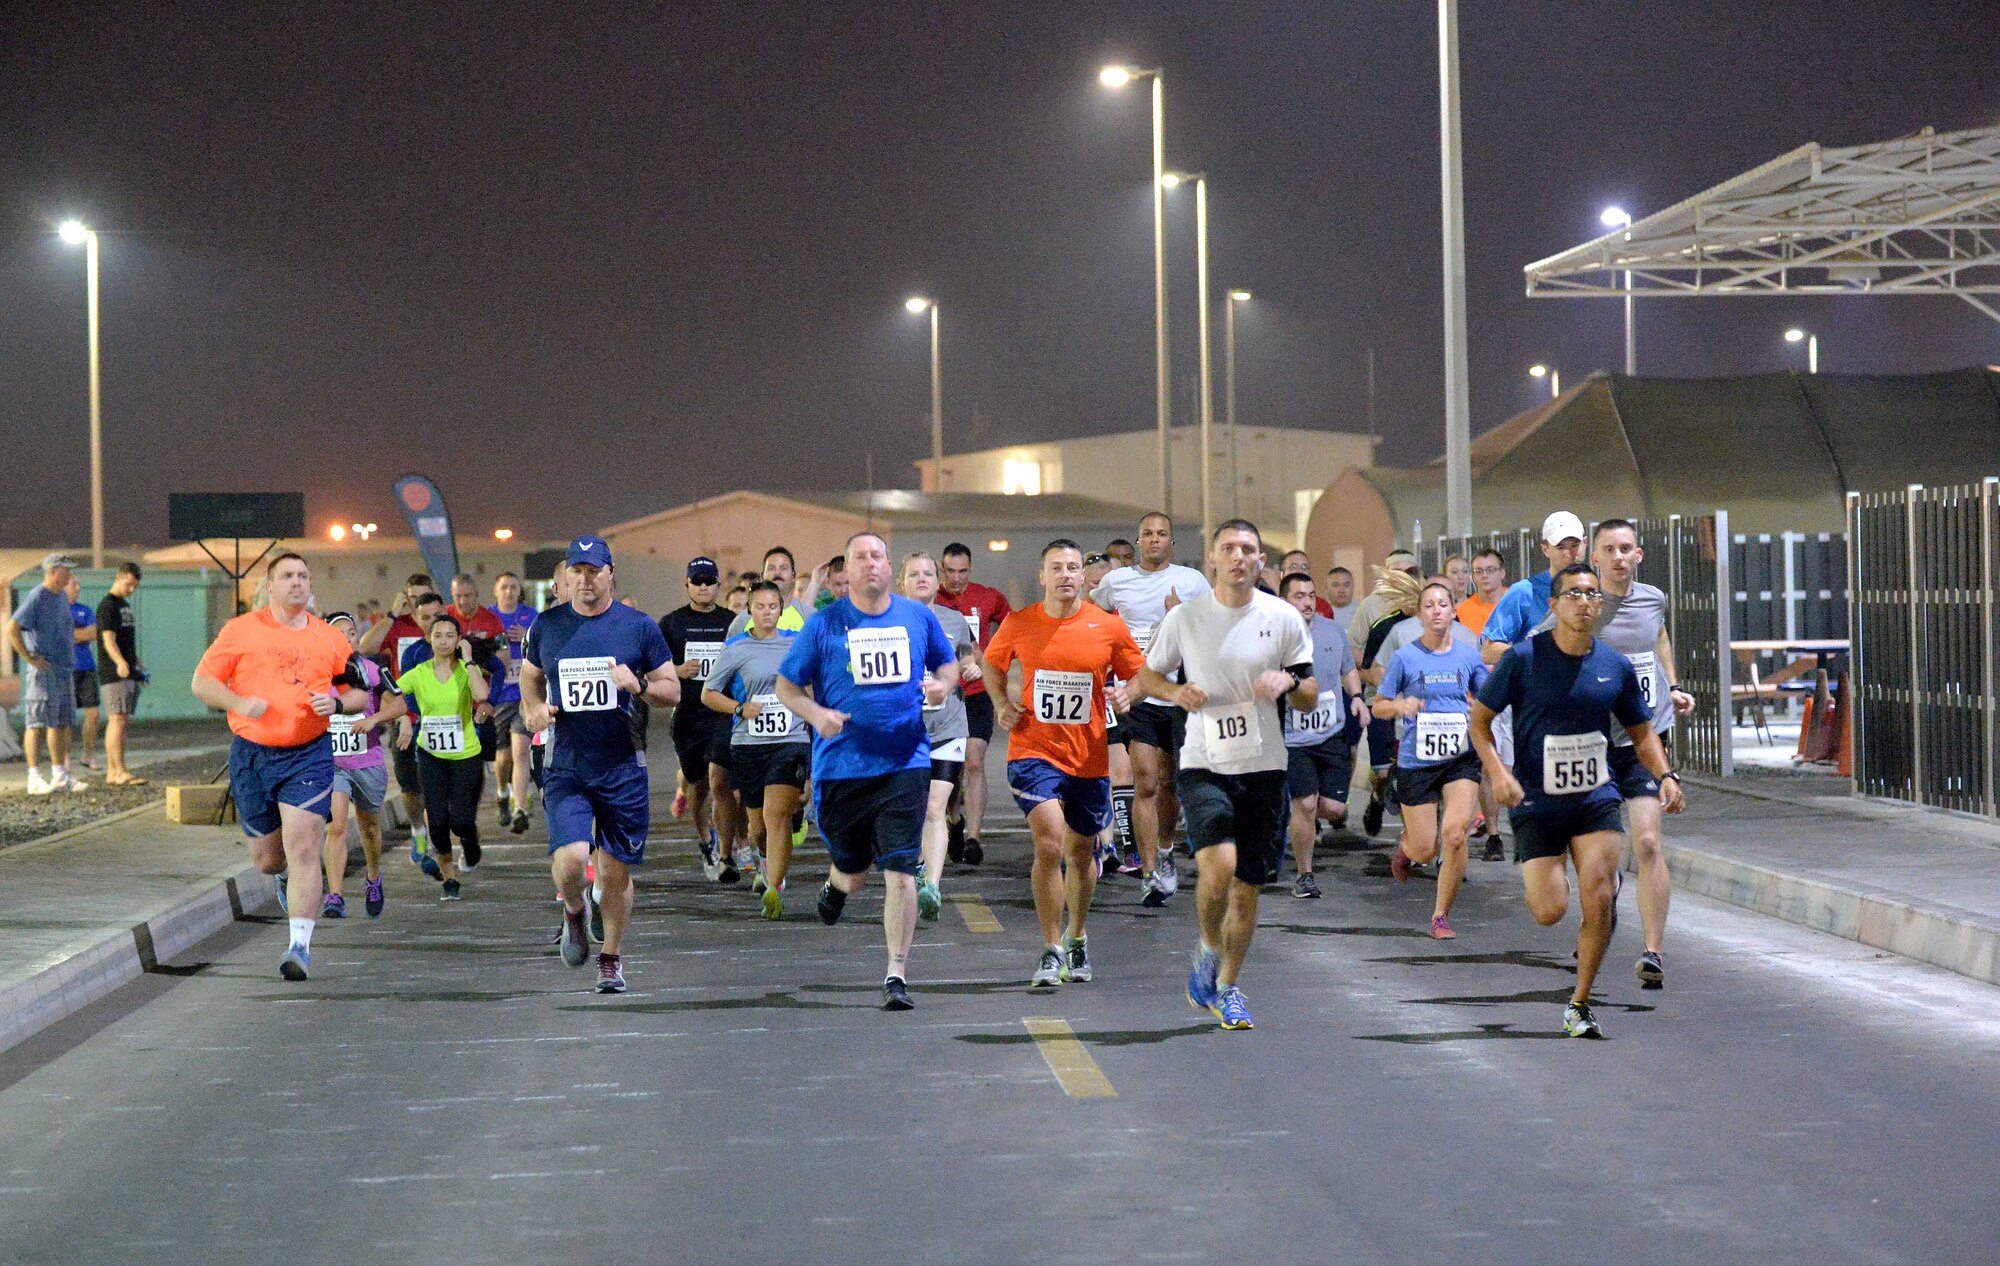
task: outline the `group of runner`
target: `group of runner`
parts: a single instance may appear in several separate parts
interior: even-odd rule
[[[646,709],[672,707],[678,814],[691,818],[708,880],[736,884],[747,870],[765,917],[778,920],[808,813],[830,857],[814,906],[830,925],[876,869],[885,884],[883,1007],[911,1008],[908,960],[918,921],[938,918],[946,862],[981,863],[985,744],[1005,732],[1007,783],[1034,841],[1030,883],[1042,941],[1030,988],[1092,980],[1087,921],[1100,873],[1137,872],[1142,905],[1159,909],[1178,895],[1177,829],[1195,862],[1196,937],[1185,996],[1229,1030],[1253,1026],[1242,979],[1262,893],[1294,858],[1294,897],[1319,897],[1313,861],[1321,824],[1344,825],[1357,744],[1365,733],[1372,766],[1369,835],[1390,803],[1403,818],[1391,873],[1439,861],[1431,935],[1446,939],[1484,784],[1511,815],[1530,913],[1546,925],[1565,913],[1572,862],[1583,916],[1566,1033],[1600,1037],[1588,996],[1611,934],[1627,806],[1646,930],[1641,983],[1662,985],[1666,890],[1658,821],[1681,802],[1659,735],[1693,702],[1675,683],[1659,592],[1635,580],[1643,555],[1631,523],[1601,522],[1587,543],[1577,517],[1559,511],[1543,525],[1548,571],[1496,594],[1483,556],[1427,580],[1396,555],[1359,603],[1346,568],[1327,573],[1327,594],[1296,552],[1272,569],[1256,526],[1232,518],[1205,543],[1205,570],[1174,563],[1173,522],[1157,512],[1100,552],[1057,538],[1040,554],[1040,600],[1019,610],[972,579],[969,549],[893,557],[884,537],[865,531],[803,579],[789,550],[774,546],[733,612],[712,558],[687,565],[687,603],[657,622],[618,598],[609,544],[591,535],[571,541],[549,606],[528,609],[517,576],[498,577],[489,608],[468,576],[453,579],[449,601],[426,576],[412,576],[382,623],[312,613],[310,569],[294,554],[268,565],[268,605],[228,623],[195,672],[196,696],[229,714],[232,786],[254,860],[277,877],[292,932],[280,975],[307,978],[315,917],[343,917],[346,819],[355,816],[364,846],[367,915],[384,909],[381,816],[392,766],[411,825],[411,856],[453,901],[482,857],[478,816],[487,762],[496,764],[500,824],[520,834],[539,782],[565,963],[596,961],[599,992],[626,989],[621,950],[650,828]],[[1491,599],[1477,634],[1460,621],[1474,598]]]

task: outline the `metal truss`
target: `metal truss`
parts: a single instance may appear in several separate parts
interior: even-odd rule
[[[1526,293],[1540,298],[1800,294],[1950,294],[2000,321],[2000,302],[1979,295],[2000,295],[2000,126],[1944,134],[1928,128],[1913,136],[1837,150],[1810,143],[1622,229],[1525,266]]]

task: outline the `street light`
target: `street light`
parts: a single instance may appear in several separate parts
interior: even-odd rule
[[[514,530],[504,527],[494,529],[493,535],[495,539],[501,542],[506,542],[512,540],[514,536]]]
[[[328,535],[330,540],[337,543],[343,541],[348,534],[348,529],[343,525],[336,523],[329,526]]]
[[[1559,371],[1543,364],[1538,363],[1529,367],[1528,373],[1532,378],[1539,379],[1547,378],[1550,386],[1550,395],[1553,399],[1560,394],[1560,382]]]
[[[1157,507],[1171,517],[1170,402],[1168,344],[1168,315],[1165,269],[1164,197],[1164,113],[1163,76],[1161,70],[1112,65],[1101,69],[1098,80],[1107,88],[1120,91],[1135,79],[1152,79],[1153,199],[1155,253],[1156,341],[1156,406],[1158,437],[1159,493]]]
[[[69,245],[83,245],[86,253],[89,400],[91,483],[92,565],[95,570],[104,567],[104,524],[99,337],[99,256],[97,235],[78,220],[72,219],[62,223],[58,230],[60,240]]]
[[[1236,422],[1235,327],[1235,311],[1237,303],[1247,303],[1254,297],[1248,289],[1232,289],[1228,294],[1225,309],[1225,425],[1229,438],[1231,493],[1229,510],[1231,517],[1239,517],[1238,490],[1240,486]]]
[[[1636,350],[1634,316],[1633,273],[1627,268],[1624,272],[1625,359],[1625,372],[1627,376],[1636,376]],[[1600,215],[1600,221],[1606,228],[1627,230],[1626,241],[1630,240],[1629,230],[1633,221],[1629,213],[1614,205],[1603,210]]]
[[[932,417],[931,428],[933,471],[933,492],[943,492],[943,459],[941,368],[939,334],[939,307],[935,301],[924,297],[914,296],[906,300],[905,307],[913,315],[928,311],[930,316]]]
[[[1803,341],[1807,344],[1808,372],[1814,374],[1818,373],[1818,351],[1817,336],[1799,328],[1795,327],[1785,331],[1784,338],[1788,343],[1797,343]]]
[[[379,529],[377,524],[371,522],[366,524],[360,523],[354,523],[350,525],[348,530],[355,536],[365,541],[371,538]]]
[[[1196,194],[1198,299],[1198,332],[1200,351],[1200,505],[1204,540],[1212,539],[1215,527],[1212,510],[1212,387],[1207,213],[1205,173],[1166,172],[1161,183],[1170,190],[1189,180],[1194,184]]]

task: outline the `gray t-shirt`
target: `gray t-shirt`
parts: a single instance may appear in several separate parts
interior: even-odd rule
[[[1184,668],[1188,682],[1201,688],[1209,697],[1205,707],[1188,713],[1186,735],[1180,754],[1180,769],[1230,774],[1285,770],[1289,763],[1276,701],[1255,699],[1252,688],[1260,673],[1311,663],[1312,656],[1305,625],[1294,608],[1272,595],[1254,590],[1245,607],[1226,607],[1212,593],[1179,605],[1162,618],[1147,654],[1147,667],[1165,676]]]
[[[927,737],[933,746],[969,737],[969,723],[961,689],[955,689],[947,695],[943,703],[936,707],[924,706],[923,713]],[[934,603],[928,608],[938,620],[955,654],[961,658],[974,646],[971,629],[965,617],[955,610]]]
[[[1202,573],[1186,566],[1170,563],[1156,571],[1148,571],[1136,566],[1118,568],[1106,574],[1098,588],[1089,595],[1091,600],[1122,617],[1142,653],[1148,650],[1155,631],[1167,613],[1166,600],[1171,592],[1181,605],[1211,592],[1211,585]],[[1164,707],[1173,706],[1164,700],[1146,699],[1147,704]]]
[[[767,640],[745,634],[728,640],[705,682],[705,687],[741,702],[756,701],[761,709],[759,716],[734,718],[731,744],[760,745],[810,742],[811,732],[803,720],[779,704],[774,687],[782,664],[793,643],[793,634],[777,633]]]
[[[11,616],[21,628],[24,641],[31,652],[52,661],[52,670],[68,674],[73,664],[75,627],[66,593],[52,590],[45,585],[37,585],[23,600]]]
[[[1308,618],[1308,638],[1312,652],[1313,674],[1320,691],[1319,700],[1311,712],[1302,714],[1288,707],[1283,710],[1285,744],[1289,747],[1306,747],[1318,745],[1344,729],[1349,712],[1342,680],[1355,666],[1350,645],[1343,627],[1338,621],[1314,614]]]

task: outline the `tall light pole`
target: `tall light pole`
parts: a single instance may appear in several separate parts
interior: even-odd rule
[[[1185,181],[1193,181],[1196,192],[1197,251],[1200,364],[1200,472],[1201,486],[1200,505],[1204,541],[1212,539],[1215,526],[1212,509],[1212,388],[1208,241],[1205,173],[1186,173],[1168,172],[1162,176],[1163,185],[1170,189]]]
[[[1466,304],[1464,215],[1456,0],[1438,0],[1441,115],[1442,218],[1446,411],[1446,531],[1451,536],[1471,535],[1470,445],[1468,335]]]
[[[1560,380],[1559,371],[1549,366],[1538,363],[1530,366],[1528,372],[1531,377],[1538,380],[1546,378],[1550,387],[1550,395],[1551,399],[1560,395]]]
[[[1228,294],[1225,309],[1225,425],[1229,441],[1231,492],[1228,509],[1231,517],[1239,517],[1238,500],[1239,478],[1236,414],[1235,336],[1234,332],[1236,304],[1252,300],[1252,292],[1242,289],[1232,289]]]
[[[1149,78],[1152,82],[1153,198],[1155,261],[1156,323],[1156,405],[1158,436],[1158,507],[1171,517],[1170,390],[1168,340],[1168,315],[1165,264],[1164,196],[1164,118],[1163,73],[1158,69],[1139,69],[1113,65],[1101,69],[1100,83],[1113,90],[1125,88],[1132,80]]]
[[[1795,327],[1784,332],[1784,339],[1789,343],[1797,343],[1803,341],[1807,344],[1808,372],[1814,374],[1818,373],[1818,349],[1817,336]]]
[[[931,430],[934,492],[944,492],[943,465],[944,456],[942,422],[941,365],[939,333],[939,309],[937,301],[922,297],[912,297],[906,300],[906,309],[913,314],[921,314],[928,309],[930,320],[932,417]]]
[[[1628,268],[1624,271],[1625,373],[1628,377],[1636,375],[1635,315],[1632,271]],[[1633,220],[1630,214],[1619,207],[1613,206],[1601,211],[1600,222],[1607,228],[1626,230],[1626,242],[1630,241],[1629,230]]]
[[[89,401],[89,431],[91,475],[92,568],[100,570],[104,565],[104,516],[99,336],[99,254],[97,234],[76,220],[67,220],[59,228],[59,237],[69,245],[84,245],[86,261]]]

